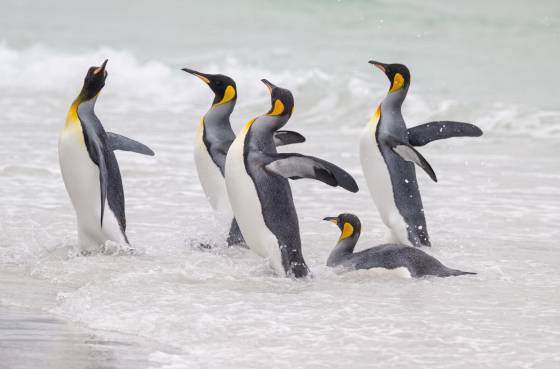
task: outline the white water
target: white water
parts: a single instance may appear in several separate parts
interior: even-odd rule
[[[215,7],[215,17],[206,16],[211,8],[166,1],[161,7],[140,5],[129,12],[98,2],[92,9],[66,1],[40,5],[10,0],[0,6],[0,129],[0,272],[10,282],[0,285],[0,305],[49,314],[108,339],[148,340],[141,345],[151,365],[172,368],[330,368],[349,367],[468,368],[554,368],[560,364],[560,294],[559,250],[560,180],[560,111],[557,104],[559,78],[554,68],[559,52],[558,6],[553,2],[511,4],[507,16],[498,5],[479,3],[466,10],[427,1],[422,10],[407,2],[392,4],[351,2],[280,7],[273,2],[257,10],[251,2],[241,2],[239,16],[228,15],[226,3]],[[190,245],[201,241],[221,239],[195,174],[192,150],[197,123],[212,99],[208,88],[179,69],[184,66],[231,75],[238,83],[240,100],[232,118],[235,128],[268,109],[269,99],[260,77],[291,89],[296,97],[296,112],[286,128],[300,131],[309,141],[288,149],[328,159],[352,172],[362,190],[356,195],[308,181],[293,182],[294,197],[300,218],[304,255],[315,277],[304,281],[277,278],[263,260],[247,250],[217,248],[204,252]],[[364,224],[362,247],[375,245],[385,233],[360,171],[357,146],[362,129],[388,86],[385,77],[366,63],[369,58],[404,62],[412,68],[413,83],[404,111],[410,125],[440,118],[476,122],[486,132],[482,138],[441,141],[420,149],[439,175],[437,185],[418,172],[433,248],[430,252],[448,266],[479,273],[473,277],[415,280],[374,276],[366,271],[339,275],[323,266],[337,238],[338,229],[321,218],[344,212],[356,212]],[[119,152],[127,202],[128,235],[132,243],[145,251],[140,256],[75,256],[75,218],[59,172],[56,143],[68,106],[79,90],[87,68],[109,57],[109,77],[96,109],[106,128],[142,141],[157,151],[154,158]],[[82,27],[72,33],[67,25],[57,28],[64,20]],[[104,19],[109,28],[95,29],[95,19]]]

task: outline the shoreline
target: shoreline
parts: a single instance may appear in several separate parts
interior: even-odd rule
[[[105,368],[110,369],[160,367],[149,360],[150,353],[142,351],[142,347],[130,342],[106,340],[97,336],[93,331],[78,327],[70,323],[45,313],[22,308],[0,305],[0,356],[2,360],[1,369],[53,368],[62,369]]]
[[[116,332],[110,334],[83,326],[38,308],[31,308],[26,299],[32,299],[35,304],[39,304],[47,311],[49,306],[55,304],[57,291],[46,283],[22,273],[21,269],[4,266],[4,270],[0,273],[0,294],[4,297],[0,302],[0,369],[33,369],[37,368],[76,369],[89,368],[119,369],[160,368],[161,362],[150,360],[151,356],[162,351],[157,343],[145,342],[140,338]]]

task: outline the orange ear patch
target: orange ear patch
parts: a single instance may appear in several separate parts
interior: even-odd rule
[[[339,240],[343,240],[353,235],[354,231],[354,229],[352,225],[348,223],[344,223],[343,230]]]
[[[389,91],[389,93],[391,93],[399,90],[403,87],[405,83],[405,79],[404,78],[400,73],[396,73],[393,79],[393,82],[391,87]]]
[[[267,115],[272,116],[276,116],[280,115],[284,112],[285,108],[284,104],[278,99],[276,99],[274,103],[274,107],[272,112]]]

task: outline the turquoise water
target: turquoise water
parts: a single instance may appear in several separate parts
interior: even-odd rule
[[[156,60],[176,64],[221,65],[230,56],[243,62],[270,68],[276,73],[312,68],[320,68],[346,79],[354,73],[364,74],[371,71],[364,62],[370,59],[403,61],[410,65],[420,86],[425,86],[425,95],[442,94],[478,102],[510,102],[536,104],[543,108],[558,108],[555,99],[559,92],[560,76],[555,67],[560,53],[560,10],[557,1],[461,1],[457,2],[427,1],[272,1],[204,2],[160,1],[156,6],[153,2],[98,1],[94,4],[74,1],[19,1],[5,0],[0,18],[4,41],[18,48],[41,44],[58,49],[81,52],[106,46],[133,51],[141,61]]]
[[[523,2],[351,1],[225,2],[3,1],[0,9],[0,271],[8,267],[13,285],[21,276],[21,288],[4,287],[0,302],[10,310],[38,311],[82,328],[106,340],[147,339],[152,343],[139,347],[154,365],[170,368],[337,368],[402,367],[415,368],[555,368],[560,363],[559,231],[560,201],[560,109],[559,105],[560,7],[556,1]],[[363,191],[352,194],[311,182],[292,183],[301,225],[304,255],[316,278],[302,282],[276,278],[265,261],[245,250],[219,248],[205,253],[189,245],[202,240],[219,240],[221,236],[196,177],[192,153],[195,127],[212,100],[208,88],[178,69],[184,66],[232,75],[239,88],[239,102],[232,119],[235,130],[252,117],[268,110],[269,98],[261,77],[293,90],[297,109],[287,128],[302,132],[309,141],[290,150],[323,157],[352,172]],[[476,122],[486,132],[482,138],[449,140],[420,148],[439,176],[437,185],[418,172],[435,256],[450,266],[480,273],[475,277],[416,281],[380,278],[364,273],[337,275],[323,266],[339,234],[321,219],[348,210],[360,216],[365,228],[360,248],[377,244],[385,232],[367,191],[358,161],[357,144],[362,130],[387,88],[386,78],[366,62],[371,59],[408,64],[414,80],[403,110],[410,126],[431,120],[448,119]],[[142,255],[76,257],[75,217],[60,176],[56,145],[68,107],[80,88],[86,69],[109,57],[107,84],[95,109],[107,129],[139,139],[157,151],[155,159],[120,153],[118,157],[124,179],[129,237]]]

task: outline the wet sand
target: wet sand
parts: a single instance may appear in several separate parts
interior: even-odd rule
[[[71,369],[102,368],[106,369],[135,368],[154,368],[159,366],[149,360],[149,353],[142,347],[133,343],[104,340],[92,332],[41,312],[20,308],[0,306],[0,369],[33,369],[42,368]]]
[[[45,281],[20,274],[21,269],[8,267],[0,272],[0,369],[97,369],[160,368],[160,364],[150,360],[150,355],[160,351],[156,344],[139,339],[137,337],[110,332],[95,331],[63,319],[37,308],[31,308],[27,306],[40,306],[46,310],[55,304],[57,296],[63,289],[54,289]],[[2,302],[17,296],[21,306],[10,305]],[[108,340],[103,337],[119,337]]]

